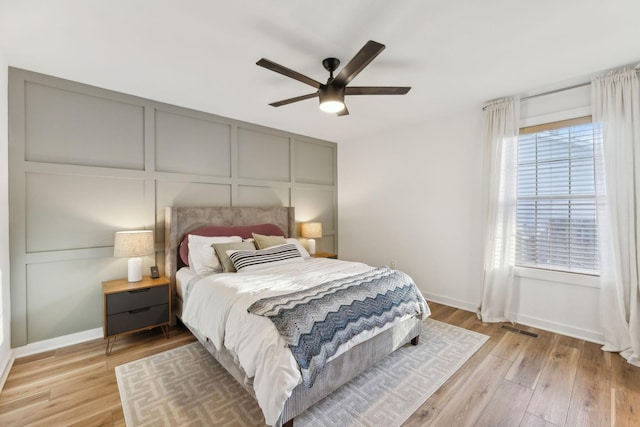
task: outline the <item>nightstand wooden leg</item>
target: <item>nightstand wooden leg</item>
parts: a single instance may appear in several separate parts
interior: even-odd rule
[[[105,354],[108,355],[110,355],[113,348],[115,344],[117,336],[114,336],[113,338],[113,342],[111,342],[112,337],[107,338],[107,342]]]
[[[169,339],[170,337],[170,326],[168,325],[161,325],[161,329],[166,338]]]

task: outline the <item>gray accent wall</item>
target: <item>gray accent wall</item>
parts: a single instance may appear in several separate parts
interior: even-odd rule
[[[114,233],[119,230],[150,229],[155,231],[156,255],[144,258],[144,272],[157,263],[163,272],[164,210],[165,206],[295,206],[297,222],[322,221],[324,237],[318,241],[319,250],[337,252],[337,145],[333,143],[179,107],[23,70],[9,68],[9,198],[11,277],[11,334],[14,347],[102,327],[102,281],[127,277],[127,260],[112,257]]]

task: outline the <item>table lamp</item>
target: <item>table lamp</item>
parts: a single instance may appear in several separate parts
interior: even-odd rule
[[[139,230],[137,231],[121,231],[115,233],[114,252],[114,257],[129,257],[128,264],[128,282],[137,282],[142,280],[142,259],[139,257],[154,254],[154,239],[152,230]]]
[[[316,245],[315,238],[322,238],[322,224],[319,222],[311,222],[309,223],[302,223],[301,228],[301,237],[307,238],[308,246],[308,250],[310,254],[316,254]]]

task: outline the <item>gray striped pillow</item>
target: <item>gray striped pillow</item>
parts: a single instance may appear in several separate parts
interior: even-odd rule
[[[250,271],[257,270],[261,268],[290,263],[303,262],[304,260],[295,244],[286,244],[253,251],[246,251],[242,250],[234,251],[228,251],[229,258],[237,271]]]

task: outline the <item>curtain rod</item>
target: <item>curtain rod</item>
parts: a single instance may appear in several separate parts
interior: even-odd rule
[[[566,87],[548,91],[527,96],[523,97],[520,98],[520,101],[526,100],[534,98],[553,94],[577,88],[586,86],[591,84],[591,82],[584,82],[582,83],[581,83]],[[484,111],[488,108],[485,106],[481,108]]]
[[[590,85],[592,83],[590,82],[583,82],[585,83],[581,83],[566,87],[548,91],[523,97],[520,98],[520,101],[553,94],[560,92]]]
[[[560,92],[577,88],[586,86],[591,84],[591,82],[584,82],[581,83],[562,88],[557,89],[544,92],[523,97],[520,98],[520,101],[553,94]],[[635,67],[638,74],[640,74],[640,65]],[[484,111],[488,108],[485,106],[481,109]]]

